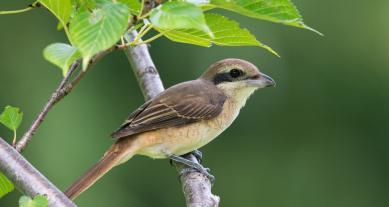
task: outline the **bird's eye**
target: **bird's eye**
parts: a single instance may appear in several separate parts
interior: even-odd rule
[[[233,69],[231,70],[230,71],[230,76],[234,78],[236,78],[242,75],[243,75],[243,71],[239,69]]]

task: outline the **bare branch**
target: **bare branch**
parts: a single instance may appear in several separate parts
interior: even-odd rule
[[[57,88],[51,96],[47,103],[44,106],[42,110],[37,117],[33,122],[29,129],[18,142],[15,147],[18,152],[22,151],[26,146],[31,139],[34,134],[43,121],[45,117],[54,104],[58,102],[63,96],[60,92],[63,88],[71,76],[74,71],[75,71],[79,64],[80,63],[76,62],[71,65],[71,66],[67,74],[62,80]]]
[[[130,62],[144,96],[146,100],[154,97],[163,91],[164,87],[150,55],[146,43],[138,46],[128,48],[125,52]],[[184,194],[186,201],[188,207],[217,207],[219,203],[220,198],[212,194],[211,189],[212,186],[210,180],[205,176],[197,172],[192,172],[186,173],[180,177]],[[137,35],[137,31],[129,32],[125,37],[127,42],[131,42]],[[175,163],[175,164],[179,173],[183,169],[189,167]],[[188,159],[198,163],[198,160],[192,155],[188,155]]]
[[[15,147],[17,151],[21,152],[25,148],[32,137],[43,121],[50,109],[58,102],[70,93],[73,89],[96,62],[106,55],[115,50],[116,46],[109,49],[99,53],[92,58],[89,63],[85,70],[81,70],[77,76],[69,83],[67,83],[75,70],[79,65],[79,61],[75,61],[71,66],[66,76],[62,80],[57,88],[53,93],[48,101],[44,106],[42,110],[29,128],[18,142]]]
[[[0,169],[17,187],[19,189],[23,191],[23,193],[31,197],[38,195],[45,195],[48,199],[50,207],[76,207],[76,205],[70,200],[58,189],[37,170],[22,156],[11,146],[0,137]]]
[[[65,96],[73,90],[73,89],[81,80],[90,69],[93,65],[106,55],[112,52],[118,48],[115,46],[112,47],[104,51],[97,54],[90,60],[88,65],[86,69],[85,70],[81,70],[77,76],[69,83],[64,87],[61,89],[61,93],[64,97]]]
[[[211,191],[212,185],[208,177],[199,172],[192,172],[185,175],[185,174],[180,177],[180,180],[182,184],[182,189],[186,199],[187,207],[218,207],[220,200],[219,196],[213,195]],[[190,154],[185,156],[185,158],[190,160],[198,164],[198,161],[194,155]],[[181,164],[176,163],[176,167],[179,173],[180,172],[187,167]]]
[[[147,44],[143,44],[133,47],[131,47],[125,50],[126,55],[129,60],[140,86],[140,88],[146,100],[153,98],[164,90],[164,87],[159,75],[148,51]],[[133,32],[125,34],[125,38],[127,42],[131,42],[137,35],[137,31],[133,31]]]

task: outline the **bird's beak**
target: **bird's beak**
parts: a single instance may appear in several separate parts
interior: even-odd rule
[[[269,87],[274,86],[274,87],[276,86],[276,82],[269,76],[265,74],[261,73],[261,74],[252,78],[247,80],[247,82],[248,86],[252,87],[261,88]]]

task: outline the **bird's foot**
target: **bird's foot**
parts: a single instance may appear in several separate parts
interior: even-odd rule
[[[200,164],[192,161],[180,156],[172,155],[170,157],[171,160],[184,164],[190,168],[185,168],[181,170],[180,174],[180,178],[181,176],[191,172],[199,172],[204,175],[210,180],[211,184],[213,184],[215,180],[215,177],[209,173],[210,169],[209,168],[205,168]]]
[[[195,151],[190,152],[181,156],[185,157],[186,157],[186,156],[191,154],[196,157],[196,158],[201,165],[202,161],[202,156],[203,156],[202,152],[198,150],[193,150]],[[172,167],[173,165],[173,159],[170,159],[169,162]]]
[[[202,152],[198,150],[194,150],[194,151],[188,153],[182,156],[186,157],[184,156],[191,154],[196,157],[199,163],[201,164],[202,162],[202,156],[203,156]]]

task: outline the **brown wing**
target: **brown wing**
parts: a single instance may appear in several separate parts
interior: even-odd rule
[[[215,117],[221,113],[226,98],[224,94],[211,83],[204,80],[194,80],[176,85],[166,90],[155,98],[147,102],[130,115],[129,117],[118,130],[114,132],[111,136],[116,139],[152,130],[183,125]]]

